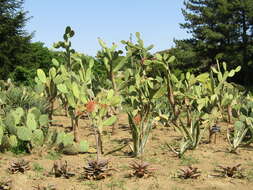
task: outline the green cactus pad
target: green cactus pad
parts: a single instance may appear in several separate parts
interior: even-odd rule
[[[16,125],[15,118],[13,114],[9,113],[8,115],[7,113],[6,119],[4,121],[5,124],[9,133],[14,134],[16,134]]]
[[[12,148],[14,148],[18,146],[18,140],[16,136],[15,135],[11,135],[9,138],[9,143]]]
[[[31,129],[31,130],[35,130],[37,127],[37,123],[35,117],[35,115],[33,113],[29,112],[27,116],[27,120],[26,123],[27,127]]]
[[[87,141],[81,141],[80,144],[80,148],[79,152],[83,153],[88,151],[89,147],[89,145]]]
[[[42,83],[46,83],[47,79],[45,74],[43,70],[42,69],[38,69],[37,72],[37,74],[39,79]]]
[[[103,121],[102,125],[105,126],[109,126],[113,124],[117,121],[117,117],[115,116],[111,116],[111,117]]]
[[[4,127],[0,126],[0,146],[2,144],[2,140],[3,136],[4,133],[3,128]]]
[[[45,126],[47,126],[49,123],[49,119],[47,114],[44,114],[39,117],[39,121],[40,127]]]
[[[33,146],[39,146],[43,145],[44,141],[44,135],[42,130],[38,129],[36,129],[33,133],[31,141]]]
[[[18,127],[17,130],[17,135],[20,140],[26,141],[30,141],[32,138],[32,134],[33,136],[32,130],[26,127]]]

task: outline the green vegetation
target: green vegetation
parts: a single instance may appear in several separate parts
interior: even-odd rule
[[[172,140],[167,138],[169,149],[180,159],[180,164],[190,166],[185,169],[181,169],[181,179],[195,179],[201,175],[197,168],[190,165],[199,164],[199,160],[185,154],[197,149],[205,137],[220,131],[216,124],[223,122],[231,126],[227,128],[228,152],[240,154],[237,150],[253,143],[253,97],[246,88],[230,81],[238,82],[248,85],[250,72],[252,72],[252,42],[250,38],[252,34],[252,13],[253,5],[252,1],[237,1],[233,4],[226,1],[205,0],[201,1],[191,0],[185,3],[186,8],[183,12],[187,22],[181,26],[194,34],[192,40],[176,41],[177,46],[169,52],[151,53],[152,45],[146,47],[138,32],[136,34],[136,42],[128,41],[121,41],[127,51],[116,50],[116,43],[111,47],[107,46],[103,40],[99,39],[102,50],[98,52],[97,57],[89,57],[75,51],[71,45],[71,39],[75,34],[71,27],[66,27],[63,40],[53,44],[56,49],[63,49],[59,54],[53,53],[44,48],[42,43],[29,43],[30,36],[26,36],[22,29],[26,20],[24,12],[18,12],[23,2],[6,0],[0,3],[0,10],[15,10],[9,19],[16,19],[19,24],[16,28],[16,37],[34,50],[34,55],[43,57],[35,64],[29,61],[33,59],[32,54],[21,61],[16,59],[25,55],[14,55],[10,52],[1,51],[2,45],[0,43],[0,66],[4,65],[0,70],[3,74],[2,79],[12,78],[16,81],[6,80],[0,81],[0,152],[11,151],[15,153],[27,153],[32,154],[35,149],[45,148],[48,154],[47,159],[55,160],[61,158],[61,153],[71,155],[90,152],[88,143],[85,136],[80,132],[83,126],[79,126],[79,120],[86,118],[90,130],[94,136],[97,156],[96,160],[89,161],[84,170],[84,178],[91,180],[100,180],[112,175],[108,160],[101,159],[104,153],[104,143],[103,139],[105,127],[114,125],[124,113],[128,118],[129,132],[132,138],[123,147],[129,146],[131,150],[129,155],[142,159],[130,165],[135,177],[147,177],[153,175],[154,168],[149,168],[149,164],[144,162],[147,143],[153,141],[149,137],[158,124],[165,125],[174,129],[177,135],[177,139],[173,139],[173,145],[169,145]],[[55,104],[60,104],[59,109],[65,109],[67,118],[71,121],[70,130],[54,127]],[[69,173],[68,164],[61,163],[53,165],[55,176],[68,178],[73,175]],[[10,167],[14,173],[29,169],[27,161],[15,162]],[[232,177],[237,172],[241,170],[238,165],[234,167],[220,167],[222,175]],[[106,186],[112,188],[124,188],[124,181],[112,182]],[[45,170],[39,164],[33,164],[33,170],[39,172]],[[96,183],[89,182],[84,182],[92,188],[98,187]],[[14,46],[7,40],[3,40],[8,46]],[[11,56],[13,60],[7,59],[6,55]],[[10,21],[0,25],[6,26]],[[27,85],[20,87],[20,83]],[[159,148],[165,152],[164,147]]]
[[[217,59],[229,63],[229,68],[234,68],[239,65],[242,67],[241,73],[232,79],[236,82],[246,85],[252,85],[252,77],[250,76],[253,70],[252,63],[252,34],[253,2],[250,0],[226,1],[228,0],[189,0],[184,3],[185,6],[182,12],[185,18],[185,23],[181,24],[181,27],[189,32],[193,36],[189,39],[175,41],[176,47],[171,50],[170,53],[176,56],[178,60],[175,67],[182,71],[193,71],[197,73],[206,71],[215,63]]]

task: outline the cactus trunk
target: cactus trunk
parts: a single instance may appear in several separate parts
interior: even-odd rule
[[[96,142],[97,154],[97,159],[98,161],[100,157],[103,153],[103,149],[102,136],[99,130],[95,127],[93,127],[94,129],[95,138]]]
[[[230,104],[227,106],[228,117],[228,121],[231,125],[232,121],[232,108]]]
[[[53,124],[51,122],[53,118],[53,114],[54,106],[55,99],[51,99],[50,102],[49,116],[50,124]]]
[[[79,127],[78,118],[76,118],[72,120],[73,124],[73,126],[74,140],[76,142],[80,142],[79,131]]]

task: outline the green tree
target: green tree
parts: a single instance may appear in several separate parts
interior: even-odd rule
[[[22,6],[24,2],[23,0],[0,0],[0,67],[1,79],[7,79],[10,73],[14,71],[17,66],[23,66],[25,63],[23,59],[24,53],[29,53],[29,46],[31,35],[27,33],[24,29],[25,24],[29,19],[27,16],[27,12],[23,11]]]
[[[9,75],[10,78],[18,83],[21,83],[25,85],[31,85],[34,83],[34,79],[36,75],[36,71],[40,68],[47,72],[48,72],[52,64],[52,61],[51,61],[53,57],[58,57],[58,53],[50,50],[46,47],[45,48],[44,43],[40,42],[36,42],[28,44],[28,50],[22,54],[20,56],[21,59],[23,63],[24,64],[15,66],[15,68]]]
[[[186,22],[180,25],[182,28],[187,30],[188,33],[192,34],[192,38],[187,40],[180,40],[176,41],[176,47],[172,51],[174,54],[179,56],[179,60],[183,65],[190,57],[190,63],[186,64],[188,67],[193,68],[198,71],[204,71],[210,68],[211,65],[216,63],[217,58],[219,60],[228,62],[230,67],[233,67],[240,64],[242,67],[241,75],[236,80],[239,82],[246,82],[250,80],[250,74],[253,70],[252,60],[253,56],[253,0],[189,0],[184,2],[185,7],[182,11]],[[182,52],[183,49],[186,52]]]

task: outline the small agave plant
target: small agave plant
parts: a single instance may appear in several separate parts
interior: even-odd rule
[[[23,159],[19,159],[19,160],[14,161],[11,163],[9,168],[8,169],[10,173],[14,174],[19,173],[23,173],[28,170],[30,170],[30,168],[29,161],[27,161]]]
[[[107,160],[91,160],[93,161],[89,161],[87,166],[85,167],[84,168],[84,178],[91,180],[100,180],[106,178],[107,176],[111,176],[113,174],[109,173],[114,169],[109,168],[109,161]]]
[[[134,171],[133,172],[131,176],[135,176],[139,178],[152,176],[155,169],[156,170],[155,168],[150,168],[150,164],[146,162],[140,161],[142,162],[140,162],[135,161],[130,164],[130,168]]]
[[[33,186],[33,189],[36,190],[58,190],[52,185],[43,186],[39,184],[37,186]]]
[[[219,174],[215,175],[212,176],[220,177],[224,177],[239,178],[243,178],[244,176],[242,172],[241,165],[242,164],[238,164],[234,166],[225,166],[219,165],[217,170],[216,168],[214,171]]]
[[[105,126],[109,126],[116,122],[117,121],[117,117],[115,116],[107,117],[108,113],[108,107],[112,107],[120,103],[121,99],[120,96],[115,95],[115,93],[112,89],[108,91],[102,91],[98,93],[94,100],[90,100],[86,105],[85,107],[88,114],[88,116],[92,122],[92,127],[94,131],[95,140],[96,140],[97,155],[97,159],[88,162],[88,166],[84,167],[84,174],[85,178],[90,179],[97,180],[102,179],[106,177],[112,175],[108,172],[113,170],[109,168],[109,162],[110,161],[101,159],[101,155],[103,154],[103,144],[102,137],[103,127]]]
[[[179,173],[180,171],[180,173],[178,177],[184,179],[194,179],[198,178],[201,174],[201,173],[202,172],[198,171],[198,168],[190,166],[189,167],[184,169],[180,169]]]
[[[11,190],[11,186],[12,182],[11,180],[2,180],[4,181],[0,181],[0,190]]]

